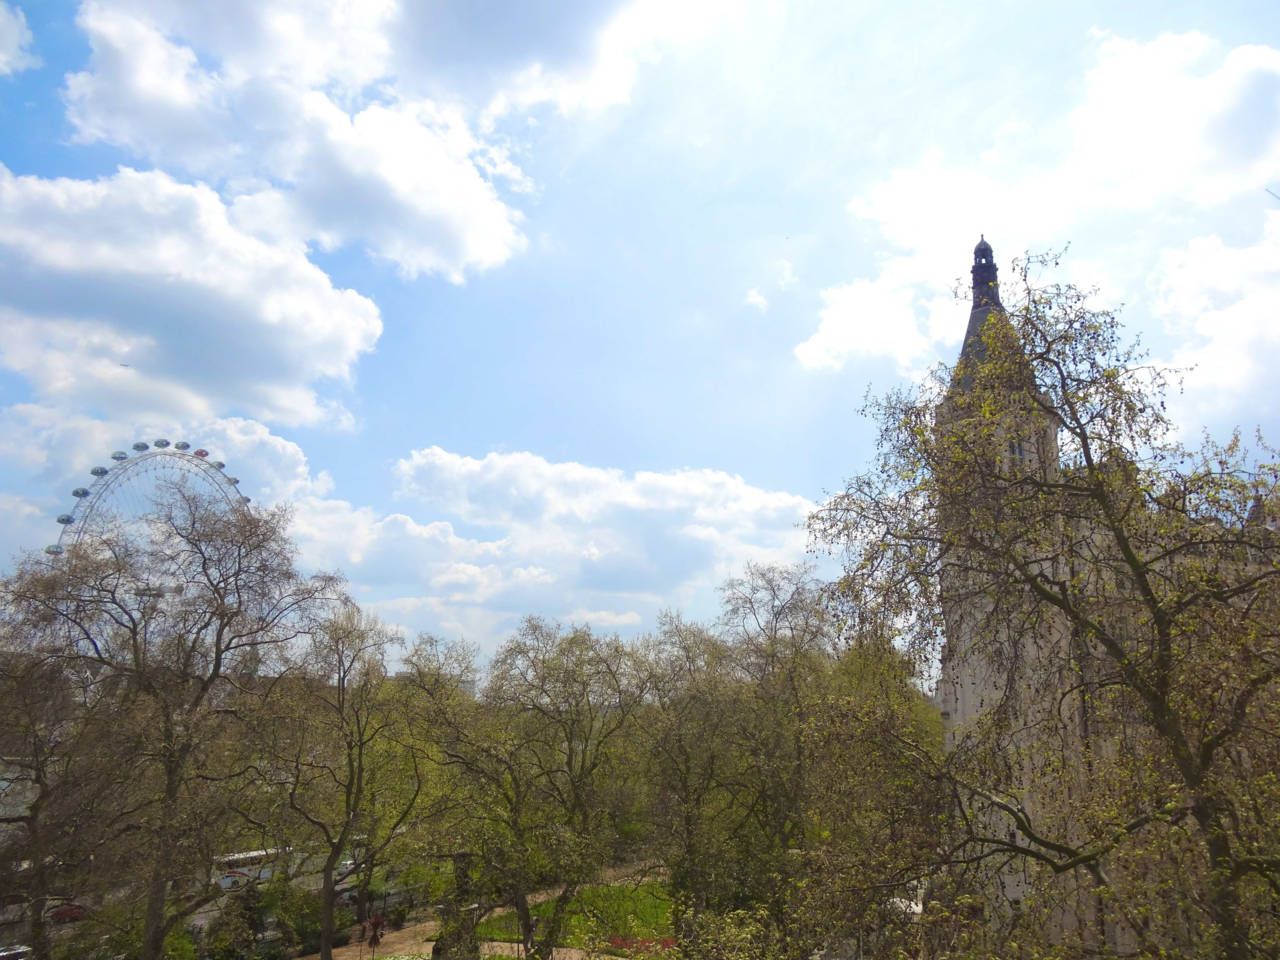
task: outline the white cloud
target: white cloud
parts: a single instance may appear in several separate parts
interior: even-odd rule
[[[1140,209],[1174,196],[1207,207],[1245,192],[1255,192],[1280,166],[1280,50],[1258,45],[1240,46],[1222,55],[1218,42],[1195,32],[1184,34],[1165,34],[1146,44],[1101,34],[1098,62],[1087,76],[1085,100],[1072,115],[1073,150],[1064,166],[1076,183],[1067,186],[1088,190],[1094,204]]]
[[[341,407],[317,393],[318,383],[347,381],[360,354],[374,347],[382,326],[375,304],[352,291],[335,289],[326,275],[295,248],[265,242],[236,228],[219,196],[206,186],[181,184],[162,173],[125,170],[95,181],[17,177],[0,165],[0,327],[0,364],[27,377],[41,398],[121,415],[163,414],[193,420],[239,411],[292,424],[342,420]]]
[[[757,288],[752,288],[747,293],[743,301],[744,305],[757,309],[762,313],[767,312],[769,304],[767,299],[763,296]]]
[[[712,470],[639,471],[632,473],[569,462],[553,463],[531,453],[492,453],[478,459],[431,447],[414,451],[394,467],[403,493],[460,522],[495,529],[496,539],[470,542],[470,549],[489,553],[488,561],[457,555],[461,566],[449,570],[450,583],[479,597],[527,601],[526,609],[657,611],[658,606],[684,604],[739,571],[746,561],[791,562],[803,556],[807,540],[802,525],[814,505],[802,496],[752,487],[740,477]],[[602,625],[623,625],[625,621],[587,617]]]
[[[242,3],[243,25],[230,11],[193,4],[89,0],[77,18],[92,47],[89,69],[66,77],[67,112],[80,141],[113,143],[158,162],[177,165],[222,186],[245,229],[300,245],[313,241],[328,249],[354,243],[395,264],[406,274],[437,273],[459,283],[467,272],[495,267],[525,248],[518,212],[504,204],[495,182],[526,193],[532,186],[501,144],[478,139],[461,110],[426,99],[402,97],[387,77],[392,4]],[[378,78],[389,82],[370,93],[365,87]]]
[[[982,167],[953,162],[937,149],[861,191],[849,204],[850,213],[880,230],[888,248],[876,275],[826,289],[818,330],[794,350],[806,367],[839,369],[851,358],[890,357],[901,367],[930,359],[963,328],[962,311],[947,297],[948,281],[968,267],[962,255],[984,231],[1002,253],[1059,248],[1072,239],[1093,257],[1070,257],[1063,278],[1102,289],[1116,300],[1140,295],[1162,246],[1174,248],[1190,239],[1186,226],[1236,198],[1257,193],[1280,166],[1280,49],[1246,45],[1223,53],[1211,39],[1193,33],[1161,36],[1146,44],[1098,34],[1094,63],[1085,78],[1083,99],[1068,117],[1057,164],[1020,163],[1023,130],[1015,124],[997,128]],[[1141,253],[1132,241],[1141,234],[1146,242]],[[1018,245],[1000,250],[1001,241]]]
[[[21,9],[0,0],[0,76],[6,75],[39,66],[42,61],[29,50],[34,39]]]
[[[795,348],[795,355],[807,367],[839,369],[849,356],[886,356],[895,359],[902,374],[928,350],[929,343],[921,334],[916,321],[914,291],[910,286],[858,280],[851,283],[821,290],[823,302],[818,330],[807,340]]]
[[[520,71],[493,99],[486,110],[488,123],[515,110],[527,110],[539,104],[552,104],[563,113],[597,110],[628,102],[642,66],[659,60],[673,49],[689,47],[714,34],[715,30],[742,17],[741,4],[735,0],[705,0],[693,4],[677,0],[635,0],[615,14],[596,37],[594,55],[587,66],[571,71],[553,70],[538,61]]]
[[[1188,370],[1185,392],[1173,398],[1175,422],[1194,425],[1244,409],[1251,418],[1275,415],[1275,367],[1280,354],[1280,329],[1276,322],[1276,304],[1280,302],[1280,212],[1272,211],[1266,217],[1261,237],[1250,246],[1230,246],[1217,235],[1197,237],[1179,249],[1164,251],[1150,285],[1155,298],[1153,311],[1166,322],[1170,332],[1185,345],[1167,359],[1172,367]]]
[[[53,406],[25,404],[0,409],[0,456],[49,492],[45,497],[16,504],[11,516],[21,521],[0,534],[0,549],[41,548],[60,533],[52,518],[71,508],[70,488],[90,483],[90,467],[110,464],[109,453],[136,440],[182,439],[207,449],[241,480],[239,489],[259,504],[289,503],[300,562],[307,570],[342,570],[359,600],[408,630],[467,636],[491,647],[528,612],[548,612],[604,629],[640,627],[664,607],[683,607],[693,616],[712,616],[713,589],[749,561],[791,563],[805,556],[806,534],[801,525],[815,505],[801,496],[754,487],[737,476],[713,470],[625,471],[550,461],[527,452],[473,458],[429,446],[398,461],[392,473],[407,502],[405,512],[385,512],[335,497],[331,477],[313,467],[301,448],[253,419],[227,418],[199,421],[166,414],[123,423],[66,413]]]
[[[707,469],[628,473],[574,463],[553,463],[531,453],[492,454],[476,459],[429,446],[397,462],[394,472],[404,496],[419,502],[410,512],[438,517],[428,522],[403,513],[386,515],[321,496],[296,500],[294,530],[308,563],[345,570],[363,600],[409,628],[467,635],[490,645],[529,611],[564,610],[563,619],[604,628],[637,627],[663,607],[705,600],[724,578],[739,573],[745,562],[794,562],[804,555],[807,535],[800,526],[814,505],[800,496],[754,488],[738,477]],[[489,540],[458,535],[453,523],[493,530]]]
[[[80,21],[92,38],[111,22],[149,25],[157,35],[180,37],[219,62],[223,76],[232,84],[255,78],[280,78],[302,87],[331,87],[354,92],[386,76],[400,5],[396,0],[223,0],[216,4],[191,3],[187,0],[86,0],[80,7]]]
[[[639,626],[642,622],[642,617],[638,612],[632,611],[620,612],[609,610],[589,610],[582,608],[578,608],[567,614],[564,619],[571,623],[580,624],[588,624],[593,627],[606,629],[624,626]]]

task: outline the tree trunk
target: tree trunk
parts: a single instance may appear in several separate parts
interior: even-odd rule
[[[322,871],[321,910],[321,923],[319,956],[321,960],[332,960],[332,956],[335,927],[335,897],[334,864],[326,861]]]
[[[555,946],[560,937],[567,908],[576,891],[576,884],[564,888],[557,897],[553,907],[552,913],[546,924],[542,938],[535,949],[527,955],[538,960],[551,960]]]
[[[523,890],[518,890],[514,897],[514,904],[521,933],[524,956],[534,956],[533,921],[529,906],[527,895]]]
[[[29,905],[30,935],[34,960],[51,960],[52,954],[47,922],[44,917],[48,901],[42,890],[39,895],[33,898]]]
[[[1209,892],[1207,909],[1221,936],[1220,949],[1225,960],[1244,960],[1251,954],[1246,934],[1241,927],[1239,912],[1239,890],[1233,868],[1233,861],[1219,805],[1210,798],[1197,804],[1193,813],[1203,833],[1210,862]]]
[[[164,927],[166,896],[169,881],[167,866],[167,850],[162,850],[161,854],[154,865],[148,883],[141,952],[141,960],[163,960],[165,931]]]
[[[148,881],[141,952],[141,960],[162,960],[167,929],[165,914],[172,874],[175,841],[172,835],[177,821],[182,762],[175,754],[166,759],[165,792],[159,813],[159,828],[156,859]]]
[[[459,909],[459,905],[455,903],[448,905],[442,918],[440,930],[433,945],[432,960],[478,960],[480,953],[479,945],[475,931],[476,924],[474,912],[466,909]]]

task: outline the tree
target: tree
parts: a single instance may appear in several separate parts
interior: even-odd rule
[[[228,735],[244,689],[253,686],[293,639],[308,631],[318,610],[335,592],[330,578],[302,578],[293,567],[293,548],[285,533],[287,513],[216,502],[181,484],[163,490],[145,523],[117,529],[80,545],[52,563],[30,558],[3,584],[9,635],[48,652],[71,677],[88,677],[107,714],[97,713],[93,720],[110,725],[113,758],[135,774],[119,799],[128,822],[117,831],[133,869],[113,876],[112,883],[129,887],[141,907],[141,957],[160,960],[166,936],[219,894],[212,872],[235,832],[230,783],[238,772],[227,765]]]
[[[11,619],[0,647],[0,757],[4,757],[0,794],[0,882],[0,900],[26,905],[35,960],[51,960],[47,913],[59,905],[70,906],[74,894],[91,888],[104,871],[104,854],[135,812],[126,801],[135,766],[129,758],[115,757],[112,703],[90,676],[69,670],[56,648],[42,648]]]
[[[628,771],[617,762],[620,743],[645,695],[646,680],[637,657],[615,638],[600,638],[584,626],[565,631],[555,624],[531,616],[496,653],[480,698],[459,696],[458,674],[471,672],[467,657],[424,638],[413,658],[417,686],[427,698],[442,763],[456,774],[468,792],[472,828],[463,839],[474,846],[450,852],[467,877],[475,861],[488,889],[515,908],[527,954],[546,959],[560,938],[570,902],[581,887],[595,878],[614,850],[615,801],[624,796]],[[535,924],[530,896],[542,887],[555,888],[550,915]]]
[[[837,595],[848,621],[895,632],[925,657],[947,635],[940,693],[977,714],[951,731],[952,751],[933,769],[954,800],[955,834],[946,859],[955,870],[987,873],[972,889],[989,901],[984,928],[995,940],[1053,940],[1064,952],[1177,949],[1185,955],[1242,957],[1276,950],[1280,931],[1280,800],[1273,773],[1279,763],[1280,541],[1272,531],[1277,503],[1277,464],[1252,455],[1238,439],[1185,448],[1164,413],[1164,376],[1124,342],[1114,315],[1091,309],[1086,294],[1067,286],[1036,287],[1031,272],[1045,262],[1033,259],[1020,270],[1020,303],[1006,313],[996,302],[955,368],[939,368],[917,388],[894,392],[870,405],[881,426],[877,462],[813,516],[813,534],[846,558]]]
[[[715,631],[667,615],[654,648],[653,708],[637,726],[651,747],[653,776],[658,788],[655,831],[675,899],[675,926],[690,957],[733,952],[737,931],[755,930],[740,946],[765,957],[798,958],[854,938],[894,911],[893,902],[912,898],[925,851],[937,846],[935,806],[926,802],[928,782],[898,747],[904,737],[932,747],[936,742],[937,714],[913,684],[909,662],[881,637],[840,635],[808,567],[751,566],[723,589],[724,611]]]
[[[743,809],[738,808],[738,795],[728,788],[742,766],[737,734],[740,681],[730,647],[714,631],[700,625],[688,623],[675,614],[663,614],[655,643],[650,646],[651,701],[643,710],[637,728],[649,755],[647,777],[655,793],[652,816],[655,855],[665,865],[674,900],[674,927],[687,933],[693,917],[706,911],[730,907],[737,889],[734,853],[747,827]]]
[[[259,718],[262,748],[254,770],[257,779],[272,788],[265,798],[271,806],[264,814],[245,813],[264,830],[277,830],[281,847],[320,855],[320,950],[321,960],[330,960],[335,942],[335,913],[338,884],[355,876],[367,879],[417,809],[426,779],[421,750],[409,733],[406,689],[386,678],[386,649],[395,639],[374,619],[348,602],[310,634],[308,650],[295,674],[282,680],[277,694],[264,703],[264,714]]]
[[[832,694],[830,683],[835,640],[820,599],[820,586],[807,566],[783,567],[748,565],[745,577],[727,581],[722,590],[723,609],[721,627],[742,678],[741,709],[736,731],[739,752],[745,761],[733,786],[744,795],[739,805],[746,817],[747,834],[757,841],[744,849],[743,876],[754,879],[755,893],[768,904],[777,920],[784,919],[785,890],[796,873],[809,839],[805,821],[810,800],[811,753],[805,742],[805,731],[819,703]],[[775,887],[769,892],[758,886],[762,880]]]

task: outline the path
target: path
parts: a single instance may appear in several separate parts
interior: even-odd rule
[[[422,923],[387,932],[376,952],[376,957],[403,956],[419,956],[429,959],[433,945],[432,938],[439,928],[436,920]],[[375,955],[366,942],[361,942],[334,949],[333,954],[334,960],[369,960]],[[500,942],[481,943],[481,955],[519,956],[520,944]],[[585,960],[586,954],[582,949],[562,947],[554,950],[554,960]],[[313,960],[317,954],[299,960]]]
[[[439,922],[434,920],[407,926],[401,929],[386,931],[376,952],[376,957],[401,956],[420,956],[429,958],[434,942],[433,938],[439,927]],[[628,865],[605,869],[600,877],[604,882],[613,883],[633,877],[666,875],[649,865]],[[375,956],[365,941],[333,949],[333,960],[369,960]],[[505,956],[519,956],[520,944],[505,942],[483,942],[480,953]],[[579,948],[557,947],[554,951],[554,960],[584,960],[586,953]],[[530,903],[537,903],[554,895],[554,891],[541,891],[528,897]],[[491,917],[510,911],[510,906],[493,910]],[[315,960],[319,954],[313,954],[297,960]]]

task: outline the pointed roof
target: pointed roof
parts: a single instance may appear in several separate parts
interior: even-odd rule
[[[974,262],[972,268],[972,308],[961,351],[961,357],[982,360],[987,352],[982,340],[983,331],[989,319],[996,314],[1003,316],[1004,309],[1000,301],[996,266],[992,248],[981,234],[980,240],[974,249]]]

